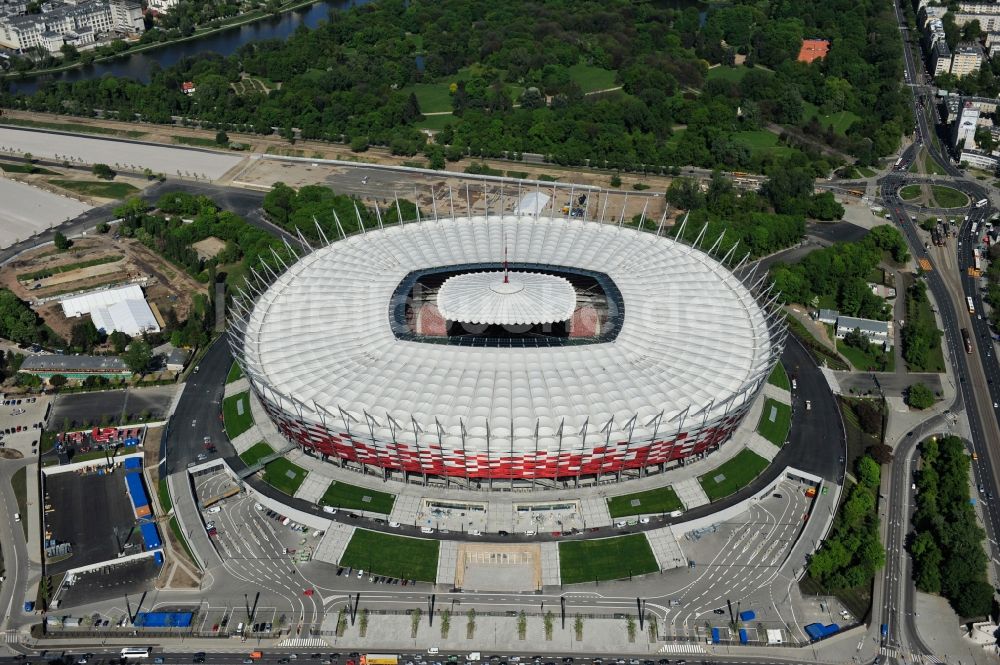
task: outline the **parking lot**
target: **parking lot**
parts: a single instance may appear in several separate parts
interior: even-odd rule
[[[323,534],[268,511],[242,492],[225,497],[238,487],[227,473],[218,472],[195,477],[196,494],[200,505],[216,499],[212,505],[204,506],[201,512],[202,528],[206,529],[228,572],[237,580],[245,581],[269,599],[254,614],[253,621],[245,628],[252,633],[253,623],[262,624],[256,634],[260,636],[286,631],[290,634],[304,629],[320,618],[322,608],[303,570],[316,570],[310,563],[313,551]],[[206,613],[202,630],[235,631],[236,625],[222,626],[226,607]],[[244,607],[242,620],[247,616]]]
[[[153,557],[145,557],[141,559],[119,562],[110,561],[107,566],[75,576],[71,585],[67,579],[58,597],[61,609],[113,599],[120,599],[127,595],[139,594],[152,588],[154,582],[160,571],[160,566],[155,563]]]
[[[61,395],[57,396],[53,403],[50,418],[51,426],[65,430],[105,424],[132,423],[143,417],[153,421],[163,419],[169,410],[169,406],[177,390],[177,386],[169,385],[142,388]]]
[[[22,455],[27,455],[37,452],[37,445],[40,439],[41,428],[51,401],[49,396],[10,395],[4,396],[0,408],[0,449],[16,451]]]
[[[142,541],[126,491],[121,469],[109,474],[99,474],[96,466],[86,471],[43,474],[45,539],[72,545],[72,556],[48,564],[48,574],[56,574],[86,565],[116,559],[120,551],[126,554],[134,554],[142,550]]]

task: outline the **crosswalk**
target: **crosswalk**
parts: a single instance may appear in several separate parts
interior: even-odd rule
[[[693,644],[665,644],[657,651],[661,653],[688,654],[702,654],[707,653],[705,649],[701,645]]]
[[[879,648],[879,653],[884,656],[888,658],[893,658],[897,657],[899,653],[898,649],[893,647],[883,646]]]
[[[19,631],[13,629],[9,629],[4,632],[4,641],[9,644],[17,644],[22,641],[22,637]]]
[[[277,646],[282,647],[328,647],[329,645],[326,640],[319,638],[288,638],[279,643]]]

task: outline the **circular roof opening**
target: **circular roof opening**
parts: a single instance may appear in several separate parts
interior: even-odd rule
[[[476,272],[456,275],[449,278],[442,285],[437,296],[437,305],[442,317],[449,321],[493,325],[532,325],[562,322],[571,318],[576,306],[576,291],[567,279],[554,275],[529,272]]]

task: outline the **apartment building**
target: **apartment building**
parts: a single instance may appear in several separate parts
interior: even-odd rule
[[[969,75],[978,71],[982,65],[983,57],[982,48],[976,43],[964,43],[958,45],[952,55],[950,73],[955,76],[960,77]]]
[[[24,51],[36,47],[41,47],[52,53],[57,53],[65,42],[78,47],[93,45],[100,35],[114,33],[140,34],[144,29],[141,6],[134,0],[93,0],[77,2],[71,1],[45,3],[40,14],[0,16],[0,46]]]

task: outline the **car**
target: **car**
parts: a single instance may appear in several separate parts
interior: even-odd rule
[[[526,530],[524,533],[525,536],[530,537],[537,535],[535,530]]]
[[[357,573],[357,579],[362,579],[364,576],[364,571],[363,569],[359,569]]]
[[[627,522],[624,520],[620,520],[622,521],[615,522],[615,527],[622,528],[626,526],[627,526]]]
[[[775,493],[772,495],[774,499],[775,498],[779,499],[783,498],[783,494],[779,493]]]
[[[646,524],[650,523],[650,518],[648,517],[642,517],[638,520],[640,524]]]
[[[208,456],[208,455],[204,453],[200,453],[196,456],[197,461],[203,461],[207,460]]]
[[[717,615],[721,615],[725,614],[725,610],[721,608],[717,608],[713,610],[713,613]]]
[[[982,494],[984,493],[984,489],[983,485],[980,484],[978,487],[978,490],[980,494]]]
[[[433,528],[428,526],[423,526],[425,527],[421,527],[421,533],[428,534],[434,533],[434,529]]]
[[[341,576],[343,573],[344,572],[344,568],[343,567],[339,567],[337,571],[337,576]]]
[[[258,502],[254,503],[255,510],[260,511],[264,511],[264,509],[263,505]]]
[[[509,536],[510,535],[508,531],[504,530],[500,530],[497,532],[498,536],[505,537]]]
[[[220,513],[222,509],[221,506],[214,506],[210,508],[206,511],[206,512],[210,514],[215,514]]]
[[[388,524],[389,527],[394,528],[398,528],[401,526],[399,522],[391,521]]]
[[[807,411],[811,410],[811,402],[810,400],[806,400],[805,403],[805,407]]]
[[[481,535],[481,531],[477,529],[471,529],[466,533],[471,536],[479,536]]]

